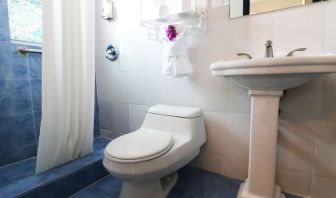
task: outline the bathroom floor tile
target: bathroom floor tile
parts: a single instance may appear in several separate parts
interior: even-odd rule
[[[230,198],[236,198],[236,197],[241,181],[227,178],[223,176],[205,171],[201,169],[189,166],[187,166],[178,171],[179,178],[177,183],[167,198],[223,198],[221,197]],[[83,190],[71,196],[71,198],[84,198],[102,197],[117,198],[120,192],[121,186],[121,181],[111,176],[108,176],[95,183]],[[286,194],[286,198],[300,198],[297,196]]]

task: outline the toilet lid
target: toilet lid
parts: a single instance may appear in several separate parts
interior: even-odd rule
[[[139,162],[149,160],[160,156],[169,151],[173,144],[173,137],[171,133],[147,129],[140,129],[136,131],[119,137],[111,141],[105,149],[105,153],[111,160],[119,162]]]

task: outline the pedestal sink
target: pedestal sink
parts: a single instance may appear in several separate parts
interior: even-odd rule
[[[331,56],[286,57],[253,59],[232,61],[221,61],[211,64],[210,69],[213,76],[220,76],[229,77],[242,86],[248,89],[252,100],[251,109],[250,141],[249,150],[249,164],[248,177],[245,182],[241,186],[237,198],[277,198],[284,197],[279,186],[275,185],[276,159],[279,102],[280,98],[283,94],[283,90],[300,86],[324,74],[336,73],[336,55]]]

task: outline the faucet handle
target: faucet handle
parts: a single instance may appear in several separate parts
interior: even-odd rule
[[[252,59],[252,56],[246,53],[237,53],[237,56],[244,56],[248,58],[248,59]]]
[[[299,49],[295,49],[291,51],[287,54],[287,57],[292,57],[293,56],[295,52],[300,51],[304,51],[308,49],[306,48],[297,48]]]

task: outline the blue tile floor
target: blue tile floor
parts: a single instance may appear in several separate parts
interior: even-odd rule
[[[236,198],[236,197],[241,181],[227,178],[220,175],[208,172],[201,169],[189,166],[186,166],[179,171],[179,178],[177,183],[168,197],[169,198]],[[108,176],[89,186],[83,190],[70,197],[72,198],[117,198],[120,192],[121,186],[121,181],[111,176]],[[286,194],[286,198],[300,198],[297,196]]]
[[[75,160],[73,161],[40,174],[35,175],[36,158],[33,158],[9,165],[0,168],[0,197],[14,197],[22,194],[23,193],[39,187],[43,185],[47,184],[72,173],[77,170],[81,169],[93,163],[95,163],[102,159],[104,149],[110,140],[103,138],[96,138],[94,144],[94,150],[93,154],[87,156],[79,160]],[[93,173],[96,171],[92,171]]]

